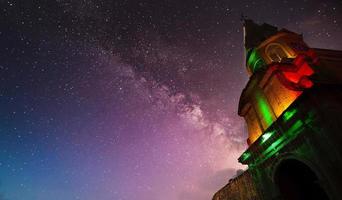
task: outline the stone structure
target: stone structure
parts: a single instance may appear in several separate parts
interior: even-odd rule
[[[261,25],[255,24],[252,20],[246,19],[244,23],[246,56],[246,65],[250,78],[240,98],[238,114],[246,120],[249,135],[247,141],[249,146],[239,159],[240,163],[248,165],[248,170],[231,181],[214,195],[213,200],[253,200],[258,199],[273,200],[277,199],[296,200],[317,199],[321,200],[328,199],[335,200],[342,199],[342,119],[341,115],[342,111],[342,51],[311,48],[303,41],[302,35],[266,24]]]
[[[228,184],[222,188],[214,195],[213,200],[235,200],[246,199],[261,200],[260,194],[259,194],[255,184],[249,171],[246,171],[241,174],[235,178],[231,179],[230,179]]]

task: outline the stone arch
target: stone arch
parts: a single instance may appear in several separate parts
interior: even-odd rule
[[[319,170],[318,164],[314,163],[311,161],[302,156],[296,154],[292,152],[293,153],[289,153],[283,153],[277,154],[276,158],[271,164],[271,168],[269,176],[269,177],[274,183],[274,178],[275,172],[280,163],[281,164],[284,160],[290,159],[294,159],[304,163],[305,164],[311,168],[317,175],[319,179],[324,179],[324,176],[320,169]]]
[[[282,58],[287,58],[289,54],[285,49],[282,44],[278,43],[271,43],[267,45],[265,49],[265,53],[269,60],[270,58],[271,62],[280,62]]]
[[[320,180],[322,180],[321,174],[312,165],[307,162],[291,157],[288,157],[279,161],[273,170],[273,181],[278,189],[281,196],[286,200],[316,199],[329,200],[328,192],[320,185]]]

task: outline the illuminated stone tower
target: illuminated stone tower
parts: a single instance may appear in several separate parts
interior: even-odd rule
[[[228,200],[283,199],[294,200],[317,199],[342,199],[342,86],[342,51],[311,48],[303,41],[302,35],[283,29],[279,30],[275,27],[267,24],[259,25],[247,19],[244,22],[246,57],[246,66],[250,78],[240,97],[238,114],[245,119],[248,129],[248,148],[239,159],[240,163],[248,165],[248,170],[232,180],[214,195],[213,200]]]

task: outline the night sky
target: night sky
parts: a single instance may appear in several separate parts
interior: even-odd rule
[[[238,1],[226,0],[153,0],[149,1],[71,0],[27,1],[0,0],[0,200],[209,200],[213,194],[240,170],[247,168],[238,163],[237,159],[246,147],[246,128],[243,120],[237,114],[239,96],[248,79],[244,64],[243,32],[241,18],[242,13],[260,23],[264,22],[289,29],[304,34],[305,41],[312,47],[342,49],[342,1],[297,0],[293,1],[242,0]]]

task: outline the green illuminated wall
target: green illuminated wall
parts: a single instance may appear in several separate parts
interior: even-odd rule
[[[258,70],[262,68],[265,64],[262,58],[258,53],[256,49],[250,49],[247,54],[247,65],[251,73],[253,73]]]
[[[261,120],[262,125],[264,129],[265,129],[271,125],[275,120],[275,116],[270,105],[267,100],[264,94],[263,95],[261,91],[258,92],[257,91],[255,96],[257,111],[258,111],[259,117]]]

